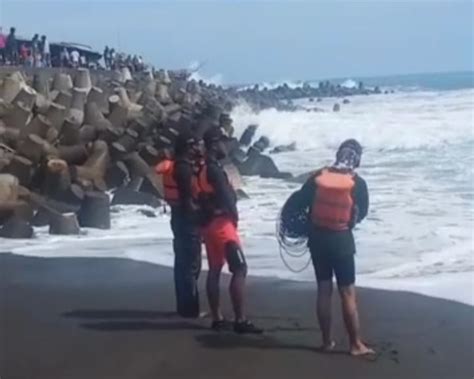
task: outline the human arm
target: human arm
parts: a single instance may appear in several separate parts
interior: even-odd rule
[[[366,183],[364,179],[359,176],[355,176],[354,200],[357,208],[356,214],[355,223],[359,223],[367,216],[369,208],[369,199],[368,188]]]
[[[321,169],[311,173],[311,174],[304,184],[298,192],[297,199],[299,209],[300,208],[310,208],[312,204],[316,190],[316,183],[315,178],[321,173]]]

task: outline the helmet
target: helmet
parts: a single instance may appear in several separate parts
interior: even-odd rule
[[[353,139],[348,139],[343,142],[338,149],[336,156],[336,165],[342,165],[346,166],[351,169],[359,167],[363,150],[362,146],[357,140]]]

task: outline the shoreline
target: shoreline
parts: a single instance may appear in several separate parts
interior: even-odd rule
[[[171,269],[152,264],[117,258],[36,258],[0,253],[0,316],[2,339],[7,342],[0,345],[0,375],[5,379],[28,378],[42,379],[117,378],[129,379],[168,378],[286,378],[290,377],[311,378],[448,378],[471,378],[474,372],[471,356],[474,350],[474,341],[465,335],[472,328],[473,308],[462,304],[399,291],[388,291],[359,288],[359,297],[362,325],[366,338],[380,353],[373,362],[352,358],[345,354],[346,340],[341,323],[338,301],[334,300],[335,336],[339,349],[337,354],[318,354],[315,349],[320,339],[314,312],[314,284],[253,277],[249,278],[249,316],[267,330],[263,337],[237,336],[231,333],[218,334],[208,331],[209,320],[184,320],[173,316],[174,302]],[[230,307],[223,288],[224,309],[228,314]],[[206,303],[201,290],[204,311]]]
[[[401,291],[413,294],[422,295],[436,299],[452,301],[474,308],[474,289],[468,294],[457,290],[462,287],[472,288],[474,280],[474,272],[470,271],[462,272],[447,272],[421,276],[415,276],[392,278],[377,277],[377,273],[373,274],[357,273],[357,287],[361,288],[397,292]],[[150,259],[148,254],[142,256],[133,254],[125,255],[118,254],[114,255],[88,254],[85,258],[96,259],[128,259],[139,263],[155,265],[167,269],[172,268],[172,253],[170,249],[169,257],[162,259]],[[309,285],[315,285],[315,280],[312,274],[312,265],[307,268],[311,273],[310,277],[303,277],[300,273],[293,276],[289,272],[287,276],[275,274],[268,275],[264,273],[256,275],[252,269],[250,275],[260,280],[280,281],[294,283],[305,283]],[[10,249],[14,250],[21,250],[26,249],[28,251],[18,252],[0,251],[0,255],[5,254],[12,254],[25,257],[50,259],[81,258],[80,254],[59,253],[60,255],[51,256],[46,254],[40,254],[30,253],[28,250],[34,251],[37,246],[32,245]],[[203,251],[203,271],[207,271],[207,265],[205,255]],[[93,239],[86,241],[92,243],[102,241],[102,238]],[[64,246],[59,246],[59,250],[64,252]],[[68,242],[78,242],[77,238]]]

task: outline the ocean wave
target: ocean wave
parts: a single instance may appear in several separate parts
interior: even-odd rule
[[[385,95],[366,97],[362,96],[351,98],[351,103],[343,106],[341,112],[332,112],[332,107],[339,99],[328,99],[316,104],[322,112],[313,112],[306,110],[291,112],[284,112],[270,109],[255,113],[243,104],[232,112],[237,136],[250,124],[259,124],[255,138],[266,135],[274,146],[295,142],[300,150],[311,149],[323,153],[333,149],[343,140],[351,137],[359,139],[365,148],[376,151],[414,149],[428,147],[436,148],[472,138],[472,126],[474,90],[466,90],[459,93],[424,92],[420,93]],[[311,103],[303,103],[309,110],[315,106]]]

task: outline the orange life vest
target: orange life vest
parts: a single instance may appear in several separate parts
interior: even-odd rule
[[[200,196],[205,195],[209,196],[210,195],[214,194],[215,191],[214,188],[209,182],[207,178],[207,166],[204,165],[199,172],[197,178],[197,182],[199,193]]]
[[[158,175],[162,175],[162,178],[164,190],[164,198],[167,203],[171,206],[178,205],[179,201],[179,193],[176,181],[174,177],[175,173],[175,161],[167,159],[162,161],[155,167],[155,171]]]
[[[155,167],[155,171],[158,175],[162,175],[163,184],[164,190],[164,198],[167,203],[171,206],[175,206],[179,205],[180,197],[179,191],[177,183],[175,179],[175,172],[176,162],[172,160],[167,159],[162,161]],[[192,196],[196,200],[199,192],[198,185],[198,179],[196,174],[194,173],[191,179],[192,181]]]
[[[215,194],[215,190],[212,184],[208,182],[207,173],[207,165],[203,165],[197,174],[196,189],[198,193],[198,198],[202,209],[207,211],[215,215],[219,215],[225,212],[216,206]],[[227,176],[226,172],[227,182],[232,189],[233,187]]]
[[[352,194],[355,185],[354,174],[350,173],[344,173],[332,172],[328,169],[324,169],[321,174],[315,177],[316,191],[312,206],[311,214],[311,218],[313,225],[323,228],[335,231],[339,231],[348,230],[352,219],[354,202]]]

